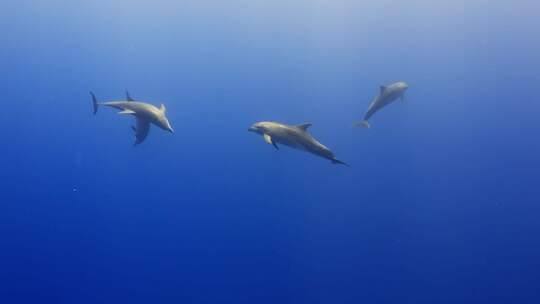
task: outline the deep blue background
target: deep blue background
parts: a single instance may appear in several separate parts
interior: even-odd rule
[[[320,0],[286,1],[3,1],[0,7],[0,75],[2,148],[0,154],[0,303],[540,303],[540,153],[539,128],[540,39],[537,1],[324,1]],[[246,129],[258,120],[275,120],[291,123],[313,122],[312,133],[352,167],[335,166],[322,159],[286,148],[276,151]],[[147,141],[134,149],[131,120],[103,107],[93,118],[88,91],[93,90],[101,101],[122,98],[126,88],[137,99],[166,104],[175,135],[153,128]],[[395,103],[373,117],[371,130],[350,127],[362,115],[380,85],[402,80],[411,84],[404,103]]]

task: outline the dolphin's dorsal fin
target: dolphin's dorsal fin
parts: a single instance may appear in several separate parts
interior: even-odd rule
[[[263,137],[265,141],[269,144],[271,144],[277,149],[279,149],[277,145],[273,140],[270,135],[266,134],[264,134]]]
[[[380,87],[380,93],[383,94],[386,89],[386,86],[382,85]]]
[[[304,131],[307,131],[308,128],[312,126],[312,124],[310,123],[305,123],[303,124],[297,125],[296,127]]]
[[[160,110],[164,115],[166,111],[166,108],[164,104],[161,104],[160,106]]]
[[[128,91],[126,89],[126,100],[130,102],[135,100],[133,98],[132,99]]]

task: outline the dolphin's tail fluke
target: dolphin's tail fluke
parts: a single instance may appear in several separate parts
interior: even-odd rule
[[[355,123],[355,127],[356,126],[367,128],[370,128],[370,125],[368,121],[366,120],[362,120],[362,121]]]
[[[98,107],[98,103],[96,98],[94,94],[92,93],[94,92],[90,92],[91,97],[92,95],[93,109],[93,114],[95,115],[97,113]]]
[[[344,165],[348,167],[350,166],[348,164],[344,162],[334,158],[334,159],[331,160],[333,164],[339,164]]]

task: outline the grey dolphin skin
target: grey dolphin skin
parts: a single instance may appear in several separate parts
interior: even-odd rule
[[[150,128],[150,124],[153,124],[166,131],[173,133],[173,130],[166,116],[166,108],[162,103],[160,108],[148,103],[137,101],[131,98],[128,92],[126,92],[126,101],[98,102],[94,94],[90,92],[93,103],[93,113],[96,114],[99,106],[100,105],[108,106],[120,110],[119,114],[135,116],[136,122],[136,126],[132,126],[132,128],[135,133],[135,141],[134,145],[137,145],[143,142],[147,136]]]
[[[308,152],[329,160],[333,163],[347,165],[347,164],[335,158],[334,153],[325,146],[316,140],[307,130],[312,125],[309,123],[298,125],[288,125],[275,122],[263,121],[254,124],[247,130],[253,132],[263,135],[264,140],[269,144],[271,144],[277,149],[279,149],[278,144],[282,144],[292,148]]]
[[[369,120],[371,116],[384,107],[399,98],[403,101],[404,97],[404,92],[408,89],[408,85],[404,82],[398,82],[385,86],[380,86],[380,93],[376,97],[371,103],[367,111],[364,116],[363,121],[356,124],[364,127],[370,128]]]

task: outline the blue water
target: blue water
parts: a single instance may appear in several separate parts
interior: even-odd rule
[[[0,303],[540,303],[540,179],[539,102],[540,64],[539,5],[537,1],[386,1],[275,1],[36,1],[3,1],[0,8],[0,74],[2,147],[0,157]],[[352,167],[334,166],[327,160],[283,147],[278,152],[246,128],[259,120],[275,120],[293,124],[312,122],[311,132]],[[104,107],[93,117],[89,90],[103,101],[123,98],[127,88],[135,99],[166,104],[174,135],[153,127],[145,143],[133,148],[132,120]],[[410,86],[404,103],[396,102],[373,116],[370,129],[353,128],[382,84],[405,80]]]

